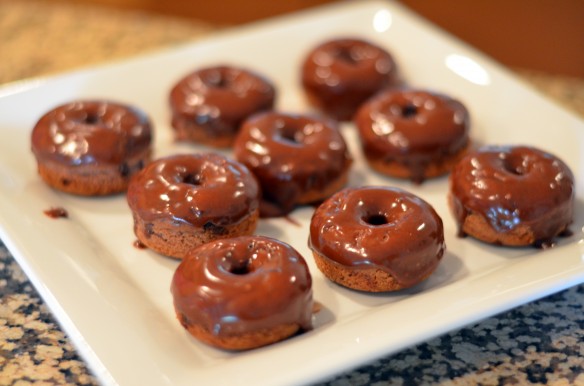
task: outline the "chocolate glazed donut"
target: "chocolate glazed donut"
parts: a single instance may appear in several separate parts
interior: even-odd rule
[[[272,112],[258,113],[245,121],[237,137],[234,147],[235,158],[246,165],[252,171],[259,181],[262,189],[262,204],[260,210],[262,217],[273,217],[285,215],[291,211],[298,205],[320,202],[344,186],[348,177],[348,170],[352,161],[345,142],[335,122],[331,120],[301,115]]]
[[[38,163],[38,171],[42,179],[53,188],[66,192],[81,195],[104,195],[125,191],[131,175],[138,171],[150,160],[151,154],[152,126],[145,113],[134,107],[110,101],[75,101],[55,107],[40,118],[33,129],[31,140],[31,146]]]
[[[355,117],[355,123],[358,129],[363,152],[369,164],[374,170],[393,177],[409,179],[416,183],[421,183],[426,179],[446,174],[468,149],[470,142],[469,137],[470,121],[468,111],[462,103],[446,95],[423,90],[411,89],[402,89],[382,92],[377,95],[361,106]]]
[[[573,174],[567,165],[557,157],[534,147],[524,146],[485,146],[465,156],[454,168],[450,177],[449,201],[451,210],[459,226],[460,236],[468,235],[488,243],[515,246],[533,245],[537,247],[553,246],[553,237],[564,234],[569,234],[568,227],[573,220],[575,187]]]
[[[275,89],[272,83],[266,78],[245,69],[228,66],[215,66],[197,70],[180,80],[172,89],[170,95],[170,104],[172,112],[172,125],[175,131],[176,140],[196,142],[216,147],[227,147],[231,145],[242,121],[253,113],[272,109],[275,99]]]
[[[431,206],[419,197],[398,188],[367,186],[358,188],[347,188],[335,194],[318,207],[312,217],[310,227],[309,246],[313,253],[317,265],[326,277],[337,283],[350,288],[370,292],[393,291],[410,287],[426,279],[437,268],[445,250],[445,244],[442,220]]]
[[[137,237],[144,245],[162,254],[177,258],[183,258],[192,248],[215,239],[252,234],[255,229],[259,215],[259,187],[251,172],[242,164],[215,153],[200,154],[179,154],[155,160],[132,179],[128,189],[127,200],[134,219],[134,229]]]
[[[398,83],[396,65],[392,57],[387,51],[372,43],[361,39],[351,38],[343,38],[327,41],[319,45],[309,52],[302,65],[302,84],[310,103],[337,120],[350,120],[357,109],[364,101],[382,89],[394,86]]]
[[[286,338],[298,332],[312,329],[312,280],[306,263],[301,255],[289,245],[277,240],[261,236],[245,236],[229,239],[213,241],[194,250],[178,266],[172,279],[171,290],[178,320],[192,335],[206,343],[223,349],[242,350],[263,346]]]

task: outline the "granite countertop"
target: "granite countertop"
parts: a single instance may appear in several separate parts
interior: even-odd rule
[[[551,384],[555,385],[584,384],[584,285],[579,285],[405,350],[330,380],[329,385],[441,384],[448,385]],[[32,77],[48,75],[108,60],[126,57],[153,49],[197,39],[220,28],[202,22],[173,19],[134,12],[109,11],[83,6],[71,6],[24,0],[0,0],[0,84]],[[40,385],[69,384],[92,385],[97,383],[74,348],[5,246],[0,242],[0,385]],[[584,117],[584,81],[519,69],[514,69],[520,77],[567,108]]]

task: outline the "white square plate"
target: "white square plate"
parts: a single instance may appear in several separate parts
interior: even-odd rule
[[[582,256],[584,123],[528,88],[499,65],[423,21],[395,3],[380,1],[352,1],[224,32],[203,41],[130,60],[50,78],[15,84],[0,88],[0,235],[102,383],[127,385],[252,384],[309,383],[341,372],[475,321],[584,281]],[[59,103],[81,98],[109,98],[137,105],[149,113],[156,127],[155,155],[160,156],[178,152],[209,149],[172,143],[167,97],[172,84],[191,70],[207,64],[228,63],[250,67],[274,80],[279,91],[278,109],[294,112],[308,112],[299,84],[299,63],[309,48],[329,37],[358,36],[374,41],[393,53],[403,76],[410,85],[435,89],[456,97],[468,105],[473,121],[472,136],[475,143],[530,144],[560,155],[572,168],[578,182],[574,234],[550,250],[506,249],[456,237],[456,227],[446,205],[447,180],[443,178],[418,186],[372,174],[363,161],[351,124],[342,127],[356,160],[350,179],[351,184],[386,184],[404,187],[430,201],[444,220],[448,250],[439,268],[428,281],[412,289],[394,294],[369,295],[346,290],[330,283],[317,271],[306,244],[311,208],[303,208],[291,213],[300,226],[283,219],[263,220],[257,231],[289,242],[307,258],[313,277],[315,299],[325,307],[315,317],[315,330],[263,349],[236,354],[210,349],[189,336],[175,319],[168,285],[178,262],[134,247],[131,215],[123,196],[104,198],[81,198],[55,192],[39,181],[30,147],[30,132],[38,117]],[[42,213],[52,206],[62,206],[71,214],[68,220],[52,220]]]

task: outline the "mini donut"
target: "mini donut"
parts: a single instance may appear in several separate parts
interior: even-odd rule
[[[443,224],[442,220],[430,204],[413,194],[398,188],[375,186],[345,188],[338,192],[320,205],[313,214],[310,225],[309,246],[314,256],[317,267],[330,280],[348,288],[369,292],[380,292],[401,290],[415,285],[426,279],[435,271],[445,251]]]
[[[192,250],[179,265],[173,276],[171,288],[177,318],[183,327],[196,338],[210,345],[227,350],[246,350],[278,342],[300,332],[312,329],[312,280],[305,260],[294,248],[285,243],[271,238],[259,236],[243,236],[230,239],[216,240]]]
[[[181,259],[192,249],[204,243],[217,239],[253,234],[256,227],[259,214],[259,187],[254,177],[244,165],[218,154],[208,153],[204,154],[179,154],[155,160],[132,178],[127,193],[127,200],[133,216],[135,233],[138,239],[144,246],[164,255]]]
[[[96,101],[74,101],[55,107],[43,115],[34,126],[31,137],[31,149],[36,159],[38,172],[43,181],[53,188],[68,193],[86,196],[95,196],[119,193],[126,190],[130,177],[151,160],[152,125],[146,114],[137,108],[115,102],[94,100]]]
[[[449,179],[449,204],[453,215],[458,225],[460,236],[468,235],[484,242],[507,246],[526,246],[547,247],[553,245],[553,239],[558,235],[569,234],[568,227],[573,222],[575,191],[573,174],[567,165],[556,156],[536,148],[528,146],[509,146],[492,145],[480,148],[466,155],[453,169]]]
[[[355,117],[354,121],[358,129],[362,149],[368,164],[373,169],[385,175],[398,178],[408,179],[416,183],[420,183],[427,179],[447,174],[454,164],[464,155],[470,145],[469,132],[470,124],[469,113],[462,103],[446,95],[423,90],[409,89],[383,91],[361,106]]]
[[[392,56],[384,49],[370,42],[361,39],[351,38],[340,38],[323,42],[311,50],[303,61],[301,73],[302,85],[309,103],[337,120],[350,120],[357,109],[364,101],[382,89],[394,86],[398,83],[396,65]]]
[[[286,215],[297,205],[319,202],[343,187],[348,180],[348,171],[352,161],[345,142],[335,122],[331,120],[301,115],[276,112],[272,111],[254,115],[244,122],[234,144],[234,155],[236,159],[246,165],[258,179],[262,192],[262,200],[260,211],[262,217],[274,217]]]
[[[272,83],[266,78],[249,70],[230,66],[214,66],[197,70],[182,78],[172,89],[170,93],[170,104],[172,112],[172,125],[177,140],[182,141],[199,143],[219,148],[228,147],[232,144],[236,133],[243,120],[252,114],[260,111],[273,109],[276,92]]]

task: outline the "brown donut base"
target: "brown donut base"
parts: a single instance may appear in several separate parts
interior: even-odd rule
[[[470,147],[470,144],[459,151],[451,155],[442,155],[438,160],[429,163],[423,167],[417,168],[400,161],[380,158],[375,158],[365,155],[366,160],[370,168],[380,173],[391,177],[410,180],[415,183],[421,183],[426,180],[443,176],[449,173],[455,165],[466,153]]]
[[[237,335],[225,336],[218,336],[213,334],[203,327],[199,325],[189,325],[181,314],[177,313],[177,318],[183,327],[194,337],[203,342],[212,346],[227,350],[235,350],[239,351],[252,349],[272,344],[290,337],[294,335],[301,330],[300,324],[285,324],[262,330],[251,332],[242,333]]]
[[[339,101],[330,96],[329,97],[330,101],[325,98],[318,89],[313,90],[308,87],[310,86],[305,86],[304,95],[307,101],[308,105],[315,109],[336,120],[341,121],[348,121],[352,120],[354,115],[361,104],[367,98],[363,96],[362,101],[349,103],[339,103]]]
[[[343,266],[335,263],[325,256],[317,252],[312,251],[318,269],[330,280],[345,287],[366,292],[389,292],[401,290],[409,287],[404,286],[395,280],[393,276],[387,272],[377,268],[372,267],[364,268],[352,268]],[[429,277],[432,272],[426,275],[421,277],[414,285],[423,281]]]
[[[200,126],[194,123],[192,118],[175,115],[172,119],[172,125],[175,135],[175,140],[182,142],[188,142],[200,144],[218,148],[227,148],[231,146],[235,139],[236,133],[235,131],[231,132],[219,133],[218,132],[210,133],[210,128],[208,127]]]
[[[39,161],[37,165],[38,174],[46,184],[57,190],[68,193],[83,196],[103,196],[121,193],[127,190],[128,184],[132,175],[143,168],[151,159],[150,150],[140,155],[127,160],[123,164],[123,168],[119,165],[95,165],[69,166],[64,165],[48,160]]]
[[[262,209],[261,214],[262,217],[277,217],[285,215],[292,211],[296,206],[316,204],[320,203],[344,187],[348,182],[349,175],[348,174],[348,168],[334,180],[330,182],[327,186],[322,189],[312,189],[299,195],[293,203],[286,203],[285,207],[280,206],[268,200],[263,200],[261,205]]]
[[[163,255],[178,259],[184,258],[189,251],[201,245],[213,240],[253,234],[256,228],[259,216],[259,209],[257,209],[243,220],[236,224],[219,227],[199,228],[193,226],[189,224],[174,224],[169,220],[147,221],[143,220],[135,213],[133,213],[134,225],[134,232],[138,239],[143,245],[152,250]]]
[[[327,198],[331,196],[335,193],[343,188],[348,182],[348,167],[336,179],[331,181],[322,189],[313,189],[305,192],[298,197],[297,203],[300,205],[304,205],[322,201]]]
[[[531,228],[527,225],[521,224],[509,231],[501,232],[495,230],[483,216],[473,212],[469,212],[462,223],[458,224],[459,228],[459,234],[462,236],[466,235],[489,244],[514,247],[528,246],[535,245],[543,240],[537,238]],[[568,229],[569,224],[559,229],[554,233],[545,238],[550,240],[563,233]],[[451,198],[449,198],[450,206],[452,206]]]

